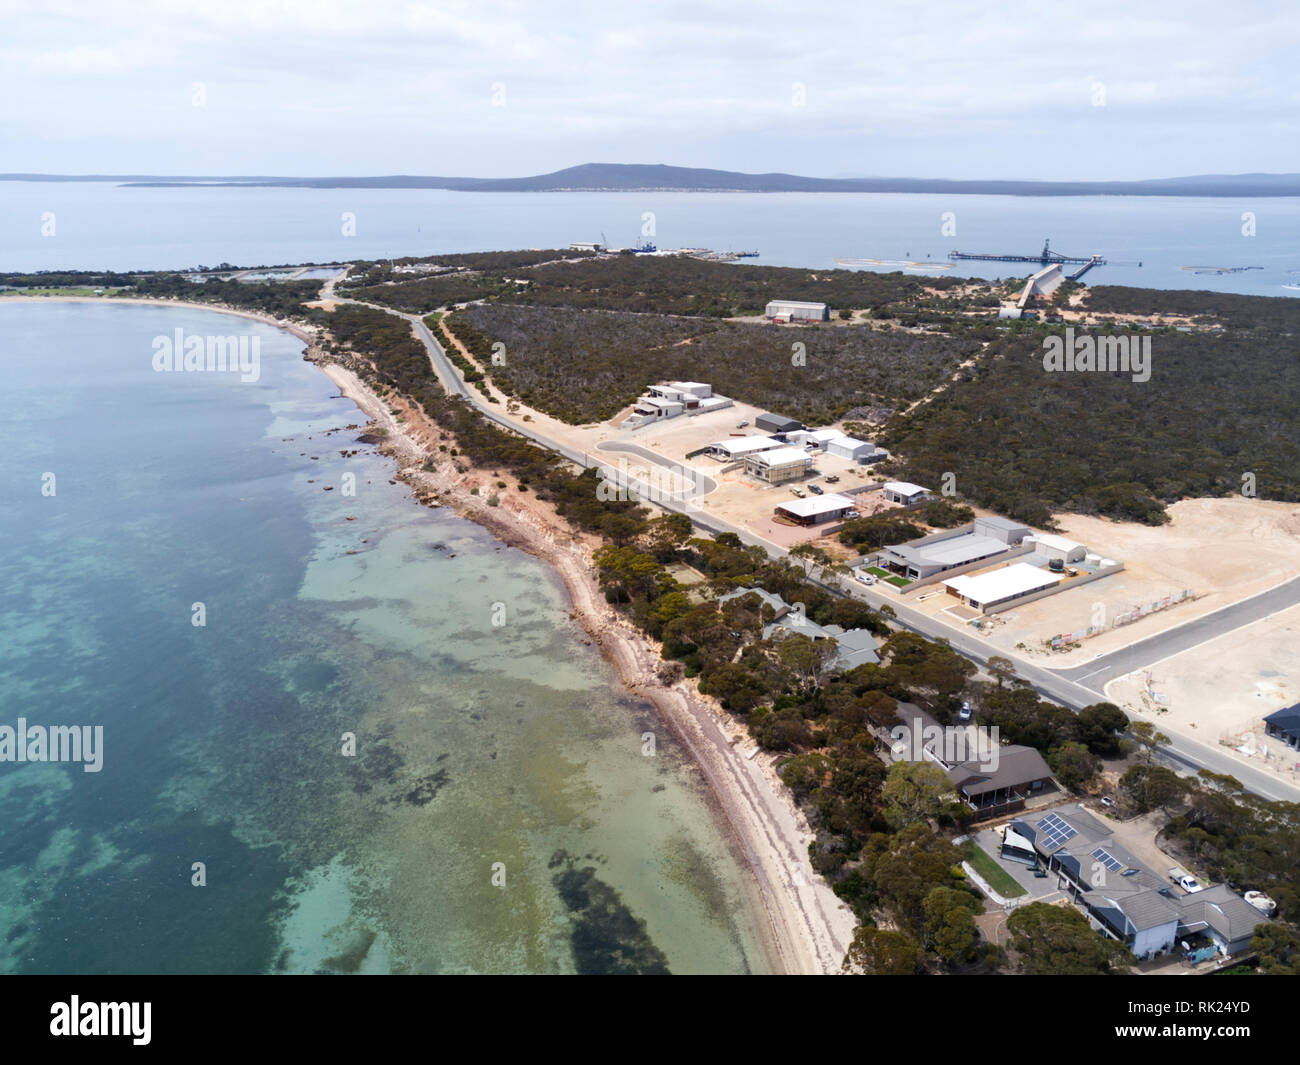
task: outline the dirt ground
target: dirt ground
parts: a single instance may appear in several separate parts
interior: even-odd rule
[[[1212,745],[1257,768],[1266,768],[1283,778],[1300,784],[1300,754],[1264,734],[1260,718],[1300,699],[1300,605],[1283,611],[1153,665],[1148,671],[1113,681],[1105,687],[1109,698],[1125,709],[1155,723],[1158,729],[1172,736],[1184,735]],[[1168,702],[1155,702],[1149,691]]]
[[[1300,505],[1231,497],[1180,501],[1169,508],[1173,522],[1160,528],[1068,514],[1056,516],[1064,535],[1086,544],[1089,550],[1125,563],[1123,572],[1004,612],[989,638],[991,643],[1013,654],[1027,653],[1036,661],[1056,667],[1070,667],[1261,592],[1300,573]],[[1041,641],[1057,634],[1087,628],[1099,606],[1107,619],[1141,604],[1152,602],[1188,588],[1197,598],[1084,641],[1079,649],[1066,653],[1044,651]]]

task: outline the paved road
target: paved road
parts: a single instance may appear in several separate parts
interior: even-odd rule
[[[1057,671],[1060,675],[1100,693],[1108,682],[1140,668],[1148,667],[1171,656],[1300,603],[1300,576],[1255,596],[1172,628],[1073,668]]]
[[[717,486],[716,481],[706,474],[693,468],[674,463],[665,457],[637,444],[619,441],[602,441],[595,445],[597,451],[619,452],[633,454],[673,474],[690,478],[694,484],[694,488],[673,493],[674,498],[684,501],[688,499],[701,497],[715,490]]]
[[[1016,660],[1016,672],[1041,694],[1074,710],[1101,701],[1104,682],[1095,678],[1118,676],[1169,655],[1293,604],[1300,595],[1299,577],[1268,592],[1150,638],[1072,670],[1053,670]],[[510,421],[474,389],[466,386],[421,317],[357,300],[346,300],[402,317],[410,322],[427,349],[433,368],[450,392],[463,397],[486,417],[585,468],[597,468],[609,476],[617,472],[616,467],[550,437],[532,427]],[[991,652],[988,644],[857,581],[827,583],[810,575],[810,579],[834,594],[858,598],[873,607],[890,606],[899,625],[928,638],[947,640],[954,650],[980,664],[986,664]],[[1182,769],[1206,769],[1236,777],[1247,789],[1266,798],[1298,801],[1300,791],[1281,779],[1239,762],[1217,748],[1179,737],[1160,756]],[[789,552],[706,512],[688,500],[658,500],[660,507],[687,514],[697,526],[711,533],[733,532],[746,544],[763,547],[772,557],[787,557]],[[662,457],[631,444],[625,446],[662,465]],[[629,477],[632,485],[649,498],[654,487]],[[1097,687],[1078,682],[1089,678]]]

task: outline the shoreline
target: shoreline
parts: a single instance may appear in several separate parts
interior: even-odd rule
[[[504,543],[525,551],[549,565],[561,580],[571,605],[570,615],[613,666],[626,692],[650,703],[687,750],[707,783],[713,808],[725,821],[732,841],[748,867],[754,927],[773,972],[783,974],[837,974],[857,923],[851,911],[812,868],[807,849],[814,835],[767,755],[760,752],[741,724],[685,678],[667,686],[658,678],[659,645],[606,603],[598,585],[590,554],[600,541],[570,528],[546,502],[512,489],[499,491],[499,505],[493,508],[470,488],[492,486],[497,475],[439,451],[437,444],[454,437],[403,397],[379,398],[343,358],[324,353],[316,346],[317,336],[300,326],[264,313],[201,302],[133,297],[31,296],[0,298],[0,302],[72,302],[169,306],[245,317],[290,333],[307,346],[302,357],[324,373],[384,437],[376,449],[396,462],[395,478],[410,486],[419,504],[445,506],[482,527]],[[402,422],[390,412],[401,410]]]
[[[774,972],[785,974],[837,974],[857,921],[812,867],[807,855],[812,832],[767,757],[745,757],[756,746],[742,727],[714,699],[701,695],[688,679],[666,686],[658,679],[659,645],[603,601],[589,556],[597,541],[574,531],[553,515],[549,504],[506,489],[496,508],[469,492],[480,480],[490,483],[493,472],[463,463],[465,472],[420,438],[425,434],[444,435],[444,431],[401,399],[380,400],[356,373],[329,357],[310,359],[369,420],[387,433],[378,450],[398,463],[396,478],[411,487],[419,503],[443,505],[481,526],[508,545],[525,551],[551,566],[563,584],[570,602],[572,617],[615,669],[627,693],[648,701],[689,752],[709,786],[712,799],[750,871],[757,930]],[[389,409],[402,409],[406,420],[400,423]],[[422,468],[426,460],[436,463],[433,473]]]

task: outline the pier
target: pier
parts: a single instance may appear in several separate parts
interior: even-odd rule
[[[1093,267],[1105,265],[1132,265],[1141,266],[1142,262],[1110,262],[1098,253],[1088,257],[1067,256],[1051,251],[1049,238],[1038,255],[967,253],[955,250],[949,253],[950,260],[959,261],[978,261],[1038,263],[1044,266],[1055,264],[1080,264],[1081,268],[1069,276],[1068,280],[1076,280]]]

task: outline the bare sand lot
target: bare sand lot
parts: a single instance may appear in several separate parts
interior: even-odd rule
[[[1300,574],[1300,505],[1237,497],[1184,500],[1168,507],[1173,521],[1161,528],[1068,514],[1057,515],[1062,534],[1087,545],[1089,550],[1123,562],[1126,569],[1116,574],[1003,613],[989,636],[990,642],[1011,654],[1027,654],[1040,664],[1066,669],[1249,597]],[[1197,598],[1083,641],[1079,648],[1067,653],[1046,651],[1042,642],[1054,635],[1084,629],[1098,617],[1109,619],[1135,607],[1181,593],[1186,588]]]
[[[1207,744],[1221,745],[1223,751],[1252,766],[1267,769],[1296,784],[1300,784],[1300,753],[1265,735],[1259,719],[1300,699],[1300,611],[1298,605],[1152,665],[1149,669],[1111,681],[1106,687],[1106,696],[1135,716],[1153,721],[1158,729],[1172,736],[1188,736]]]

